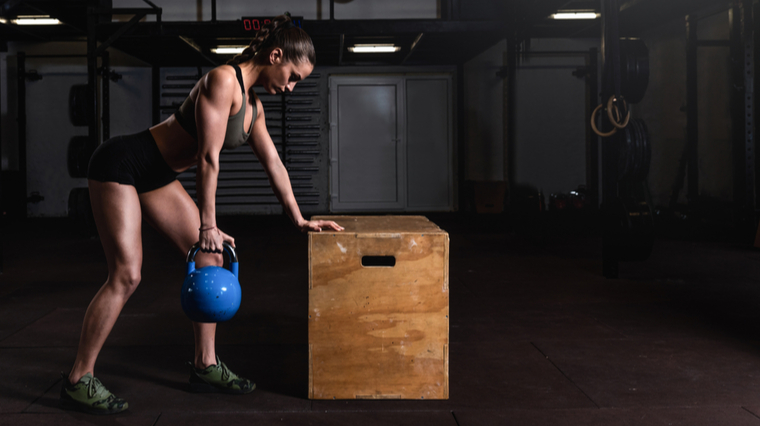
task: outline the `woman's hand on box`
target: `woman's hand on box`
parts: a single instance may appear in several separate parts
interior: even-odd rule
[[[303,232],[327,230],[340,231],[344,231],[345,229],[333,221],[322,220],[310,221],[304,221],[299,225],[299,229]]]

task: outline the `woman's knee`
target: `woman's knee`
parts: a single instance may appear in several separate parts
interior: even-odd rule
[[[127,295],[131,295],[137,288],[141,281],[141,272],[139,267],[125,267],[121,268],[117,268],[110,276],[109,279],[110,285]]]

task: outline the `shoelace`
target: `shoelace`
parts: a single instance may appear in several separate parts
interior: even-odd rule
[[[220,366],[222,370],[222,380],[225,381],[229,380],[231,373],[224,363],[220,362]]]
[[[102,395],[108,392],[107,391],[98,378],[93,377],[89,382],[87,386],[88,388],[88,398],[90,399],[97,395]]]

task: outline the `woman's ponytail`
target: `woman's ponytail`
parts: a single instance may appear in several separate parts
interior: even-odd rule
[[[254,38],[245,50],[228,61],[227,65],[238,64],[248,61],[261,53],[265,56],[274,48],[279,48],[283,50],[283,61],[300,61],[305,59],[315,66],[316,58],[314,48],[311,39],[304,30],[294,25],[289,15],[281,15],[272,19],[272,21],[261,27]]]

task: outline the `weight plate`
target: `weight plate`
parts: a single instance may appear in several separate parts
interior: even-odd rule
[[[648,86],[649,78],[649,53],[645,43],[639,39],[620,39],[620,49],[621,91],[627,102],[632,103],[637,103],[642,100]]]
[[[630,177],[635,180],[642,179],[640,178],[641,170],[641,156],[642,152],[641,135],[641,129],[639,126],[639,120],[631,120],[636,141],[636,148],[633,161],[634,165],[633,172]]]
[[[631,173],[633,165],[632,158],[632,154],[635,142],[633,134],[629,126],[623,130],[623,134],[620,139],[619,168],[618,175],[620,180],[626,179]]]
[[[643,165],[641,178],[645,180],[648,176],[651,164],[651,154],[650,135],[647,127],[643,119],[640,124],[642,128],[642,132],[644,136],[643,140],[644,144]]]

